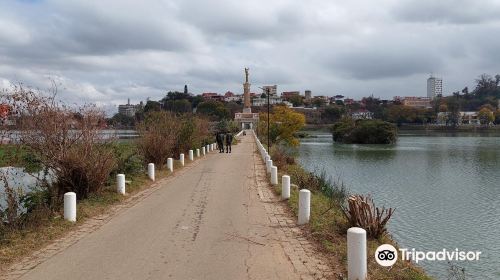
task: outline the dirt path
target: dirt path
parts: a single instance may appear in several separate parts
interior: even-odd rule
[[[64,248],[60,249],[41,263],[36,263],[31,267],[20,267],[16,270],[11,270],[10,278],[31,279],[233,279],[321,279],[332,274],[305,238],[301,237],[301,231],[269,189],[261,161],[256,155],[253,135],[243,136],[231,154],[212,153],[173,179],[159,182],[158,187],[151,191],[131,207],[124,209],[90,231],[78,237],[70,236],[65,239],[77,238],[75,242],[61,241],[69,244]]]

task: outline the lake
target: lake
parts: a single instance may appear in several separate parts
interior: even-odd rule
[[[456,134],[434,133],[427,135],[416,132],[401,132],[397,145],[350,145],[333,143],[331,133],[311,132],[316,138],[301,139],[299,161],[303,167],[311,171],[325,171],[334,178],[340,178],[348,187],[351,193],[371,194],[378,206],[395,207],[396,211],[389,223],[389,230],[400,247],[422,251],[438,251],[444,249],[450,250],[481,251],[480,261],[470,262],[453,262],[466,269],[467,279],[500,279],[500,135],[484,134]],[[429,274],[437,279],[447,279],[447,270],[449,266],[446,261],[425,261],[419,263]]]

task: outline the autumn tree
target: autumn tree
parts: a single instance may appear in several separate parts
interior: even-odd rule
[[[305,124],[305,116],[285,106],[280,105],[273,108],[273,112],[270,116],[270,142],[273,144],[283,144],[291,146],[295,146],[299,145],[298,139],[294,136]],[[258,132],[262,139],[267,139],[267,114],[261,113],[258,128]]]

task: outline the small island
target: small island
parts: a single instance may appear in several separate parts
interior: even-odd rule
[[[335,142],[349,144],[394,144],[397,140],[397,130],[396,126],[388,122],[377,120],[365,119],[355,120],[346,118],[334,124],[331,128],[332,135]]]

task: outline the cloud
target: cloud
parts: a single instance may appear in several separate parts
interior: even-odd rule
[[[400,0],[394,9],[394,14],[398,20],[414,22],[432,22],[445,24],[449,23],[454,24],[476,24],[493,21],[500,21],[500,2],[493,0],[476,1],[462,0]]]
[[[265,84],[278,84],[279,91],[312,89],[314,94],[332,95],[337,93],[356,98],[373,93],[388,98],[397,95],[425,95],[425,85],[428,74],[433,72],[443,77],[446,92],[469,86],[478,75],[484,72],[496,74],[500,41],[495,34],[500,27],[498,5],[495,1],[438,1],[382,0],[375,2],[366,0],[344,1],[311,0],[306,2],[291,0],[266,1],[262,0],[248,1],[216,0],[212,1],[178,0],[153,0],[143,1],[121,0],[100,1],[94,0],[39,0],[35,1],[0,1],[0,85],[20,82],[44,89],[50,87],[50,79],[57,80],[60,85],[60,97],[70,103],[95,102],[102,105],[124,103],[129,97],[133,103],[147,98],[160,99],[168,90],[182,90],[185,83],[192,93],[242,91],[243,67],[249,67],[253,92]]]

